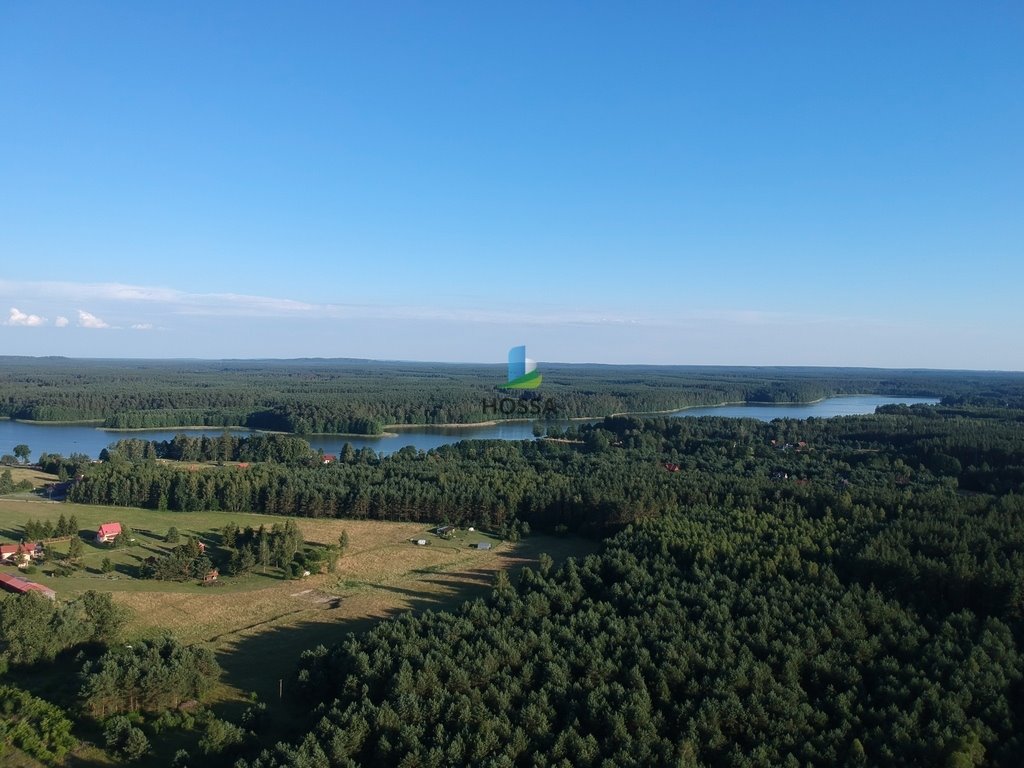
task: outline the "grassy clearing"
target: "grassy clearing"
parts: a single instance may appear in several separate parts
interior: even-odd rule
[[[13,482],[16,484],[23,480],[27,480],[31,482],[34,488],[39,488],[49,483],[58,482],[58,476],[30,467],[10,466],[2,466],[0,472],[10,470]]]
[[[335,543],[343,530],[348,532],[349,546],[335,573],[288,581],[274,568],[240,578],[225,578],[216,586],[137,579],[134,574],[145,557],[167,551],[163,536],[172,525],[185,537],[194,536],[204,541],[215,559],[225,554],[219,547],[219,528],[232,521],[241,526],[270,526],[285,519],[277,516],[214,512],[185,513],[0,499],[0,540],[18,540],[21,525],[29,518],[56,520],[60,514],[75,515],[84,535],[104,522],[118,521],[136,530],[137,545],[120,551],[86,542],[82,568],[72,577],[48,576],[46,565],[28,577],[54,588],[60,597],[71,597],[88,589],[113,592],[116,601],[133,609],[129,635],[151,635],[167,628],[188,642],[209,643],[227,672],[222,698],[238,700],[244,691],[256,691],[264,700],[276,699],[279,680],[287,676],[303,650],[339,640],[346,632],[364,630],[380,619],[410,610],[452,607],[465,599],[488,593],[497,570],[513,570],[535,561],[543,551],[558,560],[592,551],[595,543],[571,537],[532,536],[518,543],[503,542],[483,534],[460,531],[449,541],[430,534],[425,524],[323,519],[295,519],[307,543]],[[117,569],[111,574],[99,574],[100,562],[109,556]],[[493,549],[484,551],[473,548],[478,541],[490,541]],[[416,546],[411,539],[426,538],[430,545]],[[56,552],[66,552],[66,542],[52,546]]]

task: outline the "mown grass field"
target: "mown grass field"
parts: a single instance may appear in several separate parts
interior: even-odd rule
[[[53,544],[50,565],[45,562],[27,577],[53,588],[60,597],[72,597],[89,589],[111,592],[117,602],[132,610],[127,637],[147,636],[168,629],[186,641],[210,644],[226,671],[222,699],[238,699],[247,691],[256,691],[264,701],[277,698],[279,681],[287,676],[303,650],[339,640],[346,632],[366,629],[379,619],[410,610],[452,607],[464,600],[487,593],[498,570],[513,570],[535,561],[543,551],[557,560],[592,552],[593,542],[572,537],[532,536],[516,543],[498,541],[480,533],[458,532],[451,541],[429,534],[426,524],[299,518],[295,519],[308,544],[335,543],[343,530],[349,534],[349,545],[334,574],[320,574],[297,580],[286,579],[274,567],[238,578],[224,577],[216,586],[138,579],[137,568],[146,557],[163,553],[170,547],[162,538],[174,525],[183,537],[199,537],[216,561],[228,555],[220,546],[220,529],[229,522],[256,527],[284,522],[281,516],[216,512],[181,513],[0,498],[0,541],[21,540],[21,527],[29,518],[56,521],[60,515],[76,516],[86,549],[81,566],[72,576],[53,576],[53,563],[67,550],[67,542]],[[102,523],[115,521],[132,527],[138,543],[121,551],[84,539]],[[115,572],[102,575],[99,565],[106,556],[114,562]],[[493,549],[483,552],[472,547],[478,541],[490,541]],[[414,538],[428,539],[427,547],[410,542]]]
[[[29,480],[35,489],[47,484],[59,481],[57,475],[50,474],[28,466],[1,466],[0,472],[7,470],[11,472],[12,480],[16,484],[23,480]]]

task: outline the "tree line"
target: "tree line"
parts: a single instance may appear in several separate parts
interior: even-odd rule
[[[165,428],[179,426],[239,426],[307,434],[316,432],[378,434],[387,424],[433,424],[478,422],[489,418],[483,402],[496,396],[505,376],[504,366],[397,363],[366,361],[262,361],[258,364],[225,361],[195,362],[187,366],[163,361],[85,361],[66,359],[3,358],[4,375],[0,379],[0,416],[41,421],[94,420],[112,428]],[[805,402],[844,392],[955,397],[960,404],[1008,403],[1021,386],[1020,374],[872,370],[868,369],[742,368],[685,366],[584,366],[549,364],[544,366],[545,396],[556,403],[559,418],[606,415],[621,412],[649,412],[726,402]]]

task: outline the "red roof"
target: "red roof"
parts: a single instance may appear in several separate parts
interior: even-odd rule
[[[122,531],[120,522],[104,523],[99,528],[98,535],[102,537],[119,535]]]
[[[35,542],[24,542],[17,544],[4,544],[0,545],[0,556],[4,555],[15,554],[21,552],[33,552],[40,546]]]
[[[29,581],[19,576],[0,573],[0,585],[14,592],[24,594],[31,591],[37,591],[50,598],[54,598],[56,594],[52,589],[41,584]]]

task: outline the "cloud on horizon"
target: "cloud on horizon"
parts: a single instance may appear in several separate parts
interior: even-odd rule
[[[525,326],[662,326],[684,327],[712,322],[742,326],[789,325],[812,323],[863,323],[872,321],[862,318],[844,318],[751,309],[697,309],[666,312],[640,312],[521,304],[498,309],[487,307],[328,303],[313,303],[288,298],[229,293],[198,293],[157,286],[144,286],[115,283],[77,283],[62,281],[19,282],[0,280],[0,295],[29,296],[41,301],[100,304],[108,313],[128,315],[120,320],[121,324],[136,330],[148,330],[159,325],[174,325],[164,320],[175,317],[222,317],[282,319],[443,321],[447,322]],[[78,325],[89,328],[115,327],[80,309]]]
[[[83,310],[78,310],[78,326],[91,329],[106,329],[111,328],[110,324],[93,314]]]
[[[5,324],[9,326],[16,326],[37,327],[47,324],[46,318],[33,314],[27,314],[15,307],[11,307],[9,313],[9,317]]]

